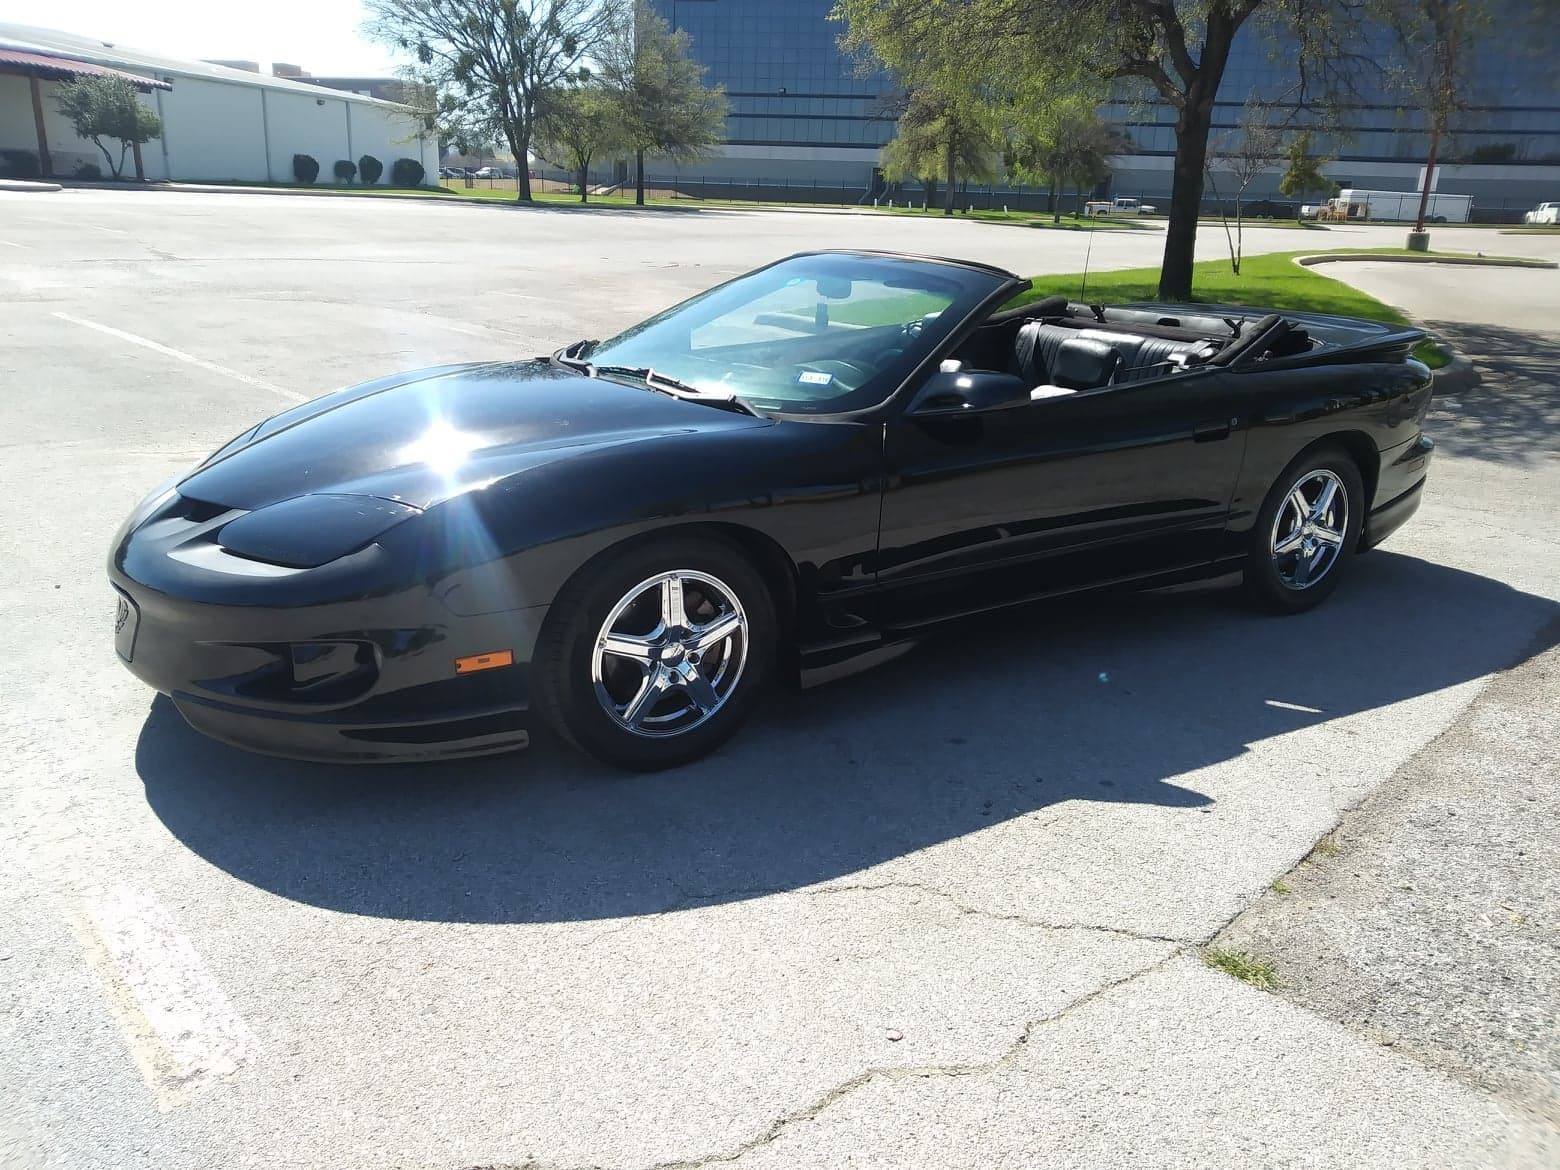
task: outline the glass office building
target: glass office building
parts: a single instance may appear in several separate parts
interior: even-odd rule
[[[707,83],[724,85],[729,102],[726,145],[720,157],[685,169],[745,179],[865,183],[870,177],[879,149],[894,136],[894,119],[882,100],[893,93],[893,83],[882,73],[862,74],[857,62],[842,54],[836,43],[844,27],[827,19],[834,0],[651,0],[651,4],[674,29],[687,31],[695,58],[705,67]]]
[[[834,0],[650,0],[674,29],[685,30],[710,83],[725,85],[729,101],[725,145],[715,157],[681,169],[684,176],[769,185],[852,184],[867,189],[880,147],[894,136],[893,117],[882,99],[893,94],[893,81],[882,73],[865,73],[837,47],[842,26],[827,19]],[[1552,52],[1529,51],[1546,41],[1531,21],[1512,19],[1511,36],[1494,51],[1499,58],[1482,64],[1480,85],[1456,120],[1456,133],[1444,146],[1440,190],[1475,195],[1476,206],[1491,212],[1560,197],[1560,88]],[[1415,184],[1427,145],[1422,120],[1366,78],[1345,139],[1321,145],[1337,159],[1326,169],[1343,186],[1408,190]],[[1174,112],[1167,103],[1146,98],[1108,103],[1103,113],[1126,131],[1135,149],[1115,162],[1110,191],[1161,200],[1170,194]],[[1214,144],[1237,128],[1249,95],[1277,101],[1293,89],[1293,68],[1252,28],[1237,38],[1216,106]],[[1276,186],[1277,172],[1247,193],[1254,198],[1271,193]],[[1385,60],[1390,49],[1383,32],[1374,56]],[[1511,0],[1514,17],[1532,11],[1518,0]]]

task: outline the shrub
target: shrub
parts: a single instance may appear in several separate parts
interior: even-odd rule
[[[306,154],[294,154],[292,162],[294,175],[298,182],[305,184],[310,184],[314,183],[319,173],[319,163],[313,157]]]
[[[104,178],[101,169],[95,162],[79,162],[74,169],[74,175],[78,180],[91,181],[100,181]]]
[[[357,172],[357,167],[352,161],[343,159],[335,162],[333,166],[333,172],[338,182],[350,184]]]
[[[30,151],[16,149],[0,150],[0,175],[22,180],[39,178],[41,171],[38,156]]]
[[[378,182],[383,172],[383,164],[375,156],[364,154],[358,161],[358,169],[361,182],[366,185],[372,185]]]
[[[153,111],[141,103],[134,85],[123,76],[93,76],[74,81],[61,87],[55,95],[57,109],[70,121],[77,137],[91,141],[103,155],[115,179],[121,178],[127,154],[133,147],[159,137],[162,131],[160,119]],[[119,146],[117,158],[109,147],[109,142],[117,142]]]
[[[400,187],[413,187],[422,185],[425,175],[425,170],[421,163],[414,159],[402,157],[398,159],[392,164],[391,173],[391,184]]]

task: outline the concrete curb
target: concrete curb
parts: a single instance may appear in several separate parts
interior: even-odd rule
[[[57,192],[63,189],[60,184],[46,181],[0,179],[0,192],[6,191],[25,192]]]
[[[387,188],[380,191],[356,190],[323,184],[316,188],[190,183],[160,181],[152,182],[133,182],[82,181],[69,183],[71,189],[178,193],[249,194],[342,197],[442,199],[450,201],[479,202],[453,194],[439,194],[436,189]],[[403,191],[404,195],[393,194]]]
[[[1454,353],[1450,362],[1445,366],[1432,372],[1433,395],[1440,396],[1464,392],[1480,384],[1482,377],[1473,363],[1467,356],[1460,353]]]
[[[418,200],[512,210],[605,211],[648,213],[782,213],[842,216],[875,216],[892,214],[885,210],[854,206],[789,204],[757,202],[742,205],[706,203],[692,199],[643,205],[595,204],[584,206],[575,201],[563,202],[551,201],[521,204],[516,201],[474,198],[432,189],[393,188],[376,191],[336,187],[323,183],[316,188],[187,183],[178,182],[120,183],[90,181],[69,183],[72,189],[213,194],[252,194],[315,197]],[[1160,230],[1150,224],[1130,224],[1099,229],[1078,227],[1055,228],[1042,224],[1045,230],[1089,232],[1094,230],[1124,232]],[[1035,221],[996,221],[967,216],[947,217],[999,227],[1034,227]]]
[[[1488,257],[1465,254],[1404,254],[1357,252],[1333,252],[1294,257],[1295,264],[1307,267],[1330,262],[1357,262],[1424,263],[1498,267],[1553,269],[1560,266],[1557,262],[1533,258],[1511,257]]]

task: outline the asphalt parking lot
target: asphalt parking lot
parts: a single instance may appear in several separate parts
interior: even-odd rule
[[[69,192],[0,196],[0,579],[10,683],[0,718],[0,1165],[24,1167],[690,1167],[1547,1166],[1558,1153],[1544,1110],[1305,1003],[1261,992],[1204,966],[1197,951],[1377,790],[1402,782],[1431,745],[1451,745],[1450,771],[1483,766],[1455,748],[1462,721],[1499,671],[1513,679],[1553,644],[1560,576],[1553,512],[1560,493],[1560,274],[1550,270],[1360,271],[1349,279],[1424,318],[1446,322],[1484,368],[1484,386],[1434,408],[1439,451],[1424,509],[1319,610],[1280,622],[1205,590],[1111,604],[1060,604],[1012,623],[963,629],[858,679],[776,700],[717,756],[672,774],[626,778],[545,741],[517,756],[438,766],[341,770],[247,756],[201,738],[117,664],[103,562],[119,520],[148,488],[265,415],[337,386],[413,366],[537,353],[608,332],[736,272],[807,246],[910,248],[1049,272],[1154,263],[1162,241],[1155,231],[1079,235],[982,224],[820,214],[528,211],[367,199]],[[1552,786],[1554,671],[1507,701]],[[1560,238],[1463,229],[1442,246],[1560,258]],[[1320,246],[1311,231],[1248,228],[1247,253]],[[1326,247],[1400,243],[1402,228],[1346,228],[1327,234]],[[1470,974],[1468,995],[1501,995]]]

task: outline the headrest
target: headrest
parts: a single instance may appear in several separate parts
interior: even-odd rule
[[[1062,342],[1056,352],[1051,373],[1051,381],[1058,386],[1080,389],[1100,387],[1109,384],[1121,363],[1121,352],[1103,341],[1087,338],[1072,338]]]

